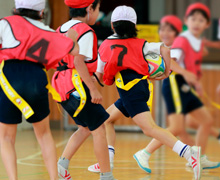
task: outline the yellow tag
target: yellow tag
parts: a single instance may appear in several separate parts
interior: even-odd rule
[[[0,84],[5,94],[8,98],[22,113],[25,117],[27,119],[33,115],[34,113],[34,112],[28,103],[15,91],[8,81],[3,72],[4,62],[3,60],[0,67]]]
[[[48,83],[46,87],[51,95],[52,95],[53,99],[58,102],[61,102],[61,98],[59,94],[52,86],[50,82],[49,76],[48,75],[46,69],[42,69],[45,71],[47,78]]]
[[[177,83],[175,78],[176,74],[175,72],[172,72],[170,76],[169,75],[171,89],[173,100],[175,105],[176,113],[179,114],[182,112],[182,107],[181,100],[179,92]]]
[[[146,76],[141,77],[143,78],[138,79],[138,78],[133,80],[129,82],[125,85],[124,86],[124,82],[120,72],[117,72],[116,76],[115,74],[115,82],[117,87],[124,90],[128,91],[129,90],[140,81],[143,80],[147,79],[148,75]],[[150,110],[152,110],[153,94],[153,83],[152,85],[151,81],[148,80],[149,86],[150,96],[148,101],[147,104]]]
[[[76,111],[75,112],[73,116],[74,117],[76,117],[81,111],[85,105],[87,98],[86,93],[84,88],[80,77],[77,71],[75,70],[77,69],[73,69],[72,74],[72,81],[75,88],[79,94],[80,96],[80,104]]]

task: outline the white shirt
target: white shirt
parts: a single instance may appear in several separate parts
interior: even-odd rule
[[[163,43],[159,42],[161,43],[150,43],[146,42],[143,48],[143,50],[144,56],[150,53],[153,53],[160,54],[160,48],[162,44],[163,46]],[[104,67],[106,63],[102,61],[99,55],[98,54],[98,59],[97,72],[102,73],[103,75],[104,71]],[[108,38],[109,39],[114,39],[119,38],[115,35],[113,35]]]
[[[12,32],[10,25],[6,20],[2,19],[0,22],[0,44],[2,44],[2,48],[11,48],[15,47],[21,43],[15,39]],[[27,17],[23,17],[27,20],[32,24],[37,27],[44,30],[54,31],[54,30],[50,28],[51,27],[45,25],[40,21],[31,19]]]
[[[89,31],[91,32],[89,32],[85,34],[78,40],[79,48],[79,54],[85,56],[85,61],[89,61],[93,59],[93,43],[94,39],[93,32]],[[67,22],[61,26],[60,30],[63,32],[67,31],[73,26],[76,24],[82,22],[78,20],[71,20]]]
[[[179,35],[182,36],[186,38],[189,42],[191,46],[196,52],[200,51],[202,40],[197,38],[198,37],[196,37],[188,30],[184,32]],[[177,60],[176,61],[181,67],[185,68],[184,60],[185,56],[183,51],[180,49],[171,49],[170,55],[172,59],[173,58]]]

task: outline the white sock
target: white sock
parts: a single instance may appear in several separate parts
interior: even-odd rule
[[[173,149],[174,152],[179,153],[177,154],[181,157],[183,157],[187,158],[188,161],[188,154],[190,153],[189,148],[190,146],[187,145],[178,140],[174,146]]]
[[[114,160],[115,150],[113,146],[108,145],[109,154],[110,162],[113,162]]]
[[[151,154],[152,153],[150,153],[144,149],[141,151],[143,151],[148,159],[150,158]]]

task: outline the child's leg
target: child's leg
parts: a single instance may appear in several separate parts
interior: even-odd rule
[[[17,129],[17,125],[11,125],[0,123],[0,144],[1,154],[2,160],[6,169],[8,176],[10,180],[17,180],[17,164],[16,159],[15,142]]]
[[[190,113],[191,116],[198,122],[199,122],[200,126],[199,126],[196,138],[196,144],[197,146],[201,146],[202,150],[202,154],[205,154],[205,151],[209,135],[210,135],[210,130],[213,124],[213,119],[207,109],[204,106]]]
[[[103,173],[110,172],[110,163],[109,158],[108,147],[106,137],[105,127],[104,124],[95,130],[91,132],[93,136],[94,148],[95,154],[97,158],[100,168],[100,172]]]
[[[78,130],[73,133],[68,142],[65,148],[61,157],[66,159],[70,160],[79,148],[88,137],[90,134],[89,128],[78,125]],[[65,168],[67,169],[66,166]]]
[[[200,123],[193,118],[192,116],[188,115],[187,114],[186,122],[186,126],[190,128],[196,129],[196,131],[199,127]],[[212,127],[210,131],[210,135],[211,135],[217,138],[220,136],[220,133],[218,129],[214,127]]]
[[[51,180],[56,180],[57,178],[57,164],[56,166],[57,158],[56,149],[55,145],[51,132],[49,124],[49,116],[43,120],[39,122],[33,124],[34,131],[39,144],[40,144],[41,149],[44,161],[48,171]]]

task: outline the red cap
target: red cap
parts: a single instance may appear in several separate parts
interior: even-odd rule
[[[73,8],[83,8],[87,7],[95,1],[96,0],[64,0],[65,4],[70,7]]]
[[[188,6],[188,8],[187,8],[185,16],[187,17],[193,10],[198,9],[202,10],[206,13],[209,18],[211,17],[210,9],[205,5],[202,3],[197,2],[199,3],[194,3]]]
[[[168,23],[172,25],[178,32],[179,34],[182,30],[182,22],[177,16],[173,15],[166,15],[168,16],[164,16],[161,20],[160,23]]]

